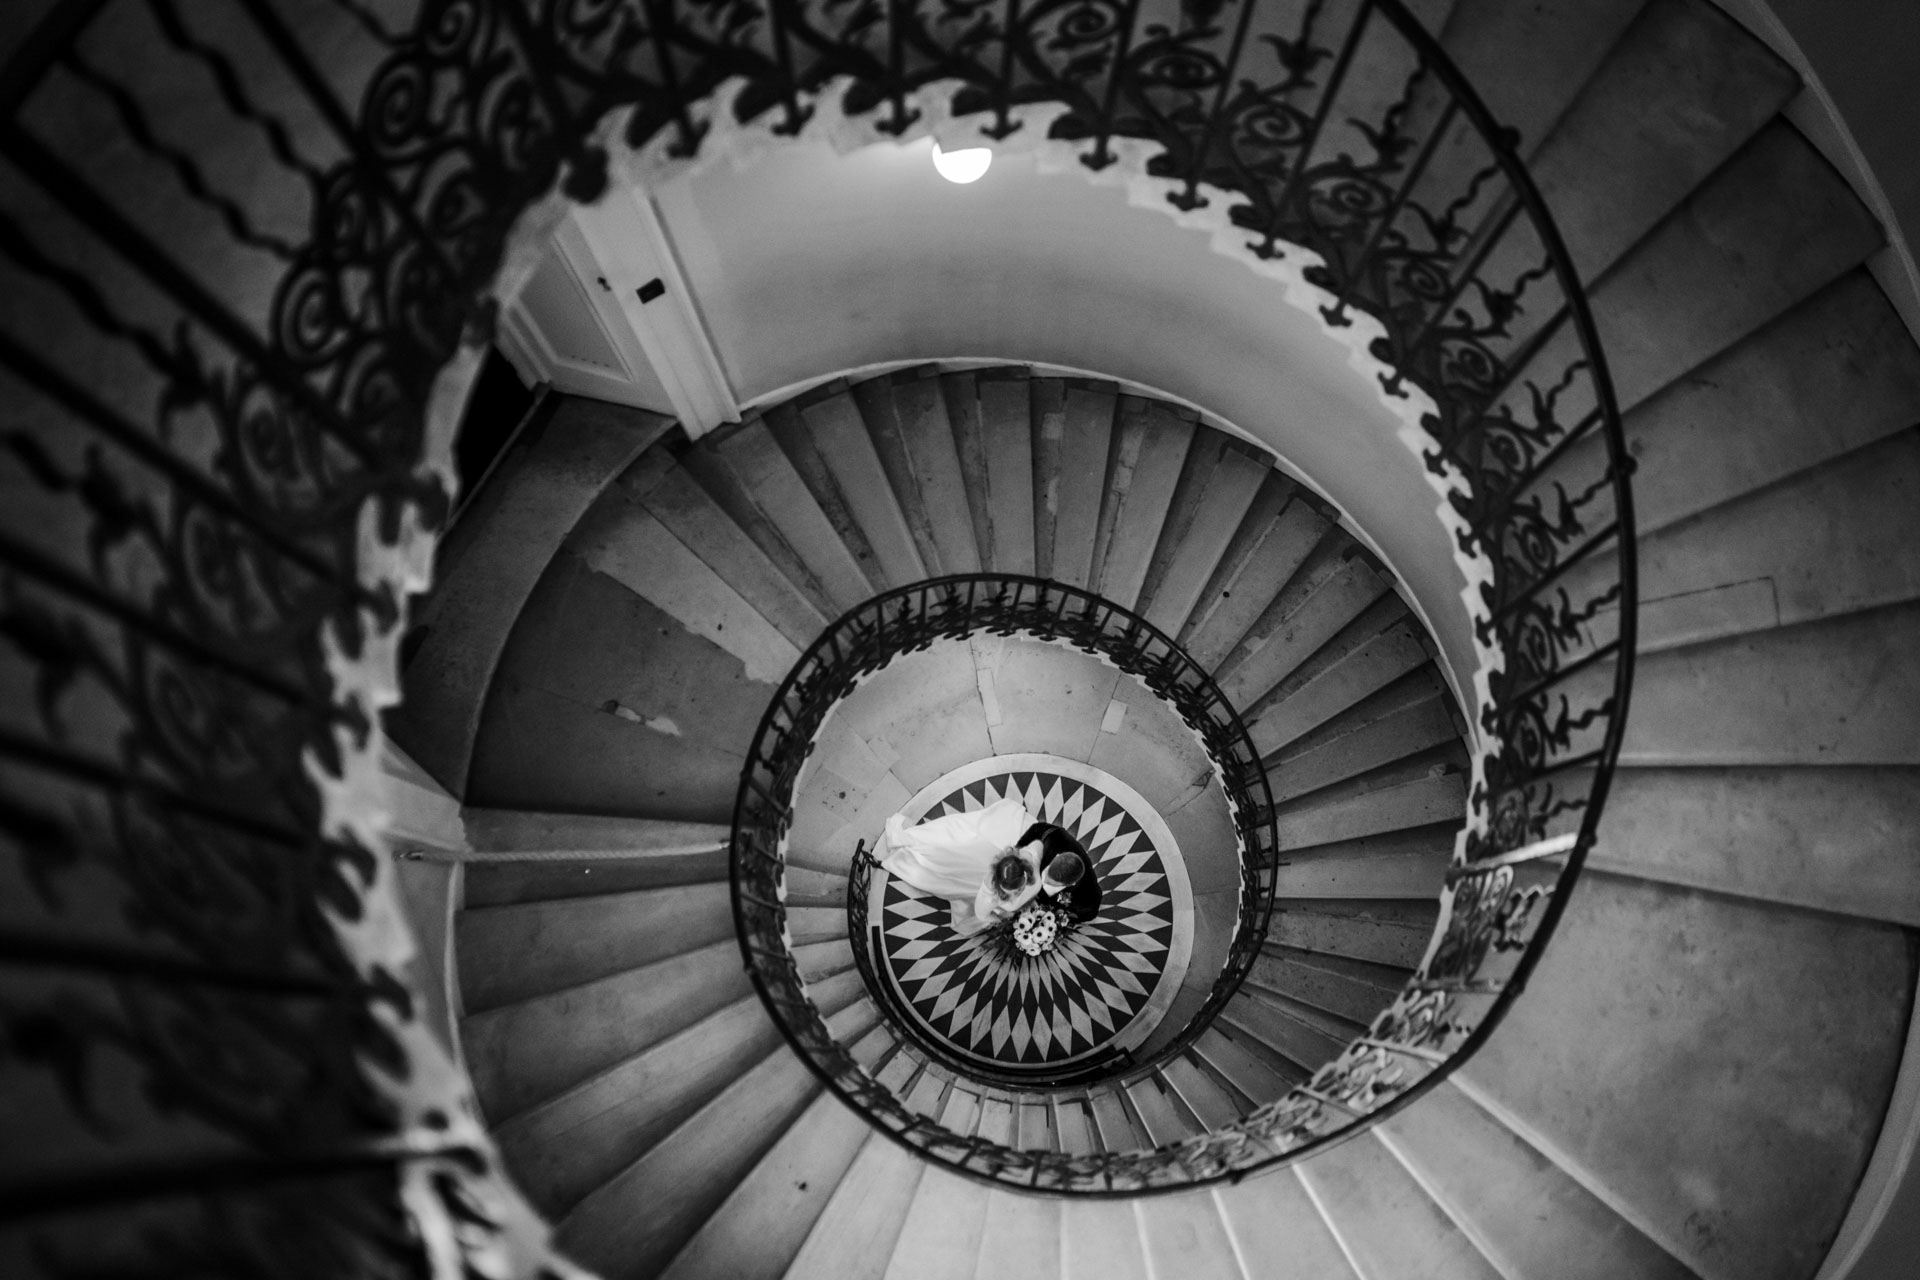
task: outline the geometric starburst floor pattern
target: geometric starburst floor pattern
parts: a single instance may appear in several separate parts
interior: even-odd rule
[[[1178,989],[1191,947],[1191,900],[1183,864],[1165,824],[1129,786],[1086,764],[1051,756],[1021,755],[975,762],[925,788],[907,812],[912,822],[978,809],[1007,797],[1019,799],[1038,820],[1062,825],[1084,844],[1103,893],[1099,915],[1066,931],[1051,950],[1029,957],[1013,946],[1006,927],[966,937],[953,932],[948,901],[880,873],[874,877],[868,918],[879,925],[882,981],[889,981],[921,1031],[956,1056],[1008,1073],[1047,1072],[1108,1055],[1146,1039]]]

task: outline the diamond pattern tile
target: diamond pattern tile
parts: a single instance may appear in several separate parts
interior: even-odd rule
[[[926,810],[924,820],[981,808],[1006,797],[1018,797],[1039,819],[1065,827],[1084,843],[1104,894],[1100,915],[1069,930],[1052,950],[1031,958],[1017,950],[1004,926],[967,938],[953,932],[946,902],[887,877],[880,906],[883,962],[922,1028],[960,1056],[1007,1067],[1037,1069],[1073,1063],[1106,1047],[1140,1015],[1167,965],[1174,928],[1174,893],[1162,855],[1135,817],[1091,784],[1048,772],[1010,771],[961,786]]]

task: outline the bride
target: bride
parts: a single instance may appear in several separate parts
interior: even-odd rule
[[[904,814],[890,816],[874,857],[890,874],[923,891],[951,900],[953,929],[964,936],[975,934],[999,921],[1010,918],[1041,891],[1041,841],[1031,838],[1034,819],[1018,800],[1009,798],[970,812],[954,813],[908,828]]]

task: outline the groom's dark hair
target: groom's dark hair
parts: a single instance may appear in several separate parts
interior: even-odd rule
[[[1046,868],[1046,874],[1062,886],[1071,886],[1079,882],[1086,871],[1086,861],[1078,852],[1068,849],[1059,852]]]

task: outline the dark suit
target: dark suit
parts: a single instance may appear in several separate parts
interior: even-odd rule
[[[1072,851],[1080,856],[1086,869],[1080,880],[1059,894],[1042,893],[1041,897],[1067,910],[1077,922],[1087,922],[1098,913],[1102,898],[1101,890],[1090,858],[1081,844],[1064,829],[1052,824],[1036,823],[1020,838],[1020,845],[1024,846],[1037,840],[1043,844],[1039,864],[1042,877],[1050,863],[1063,852]]]

